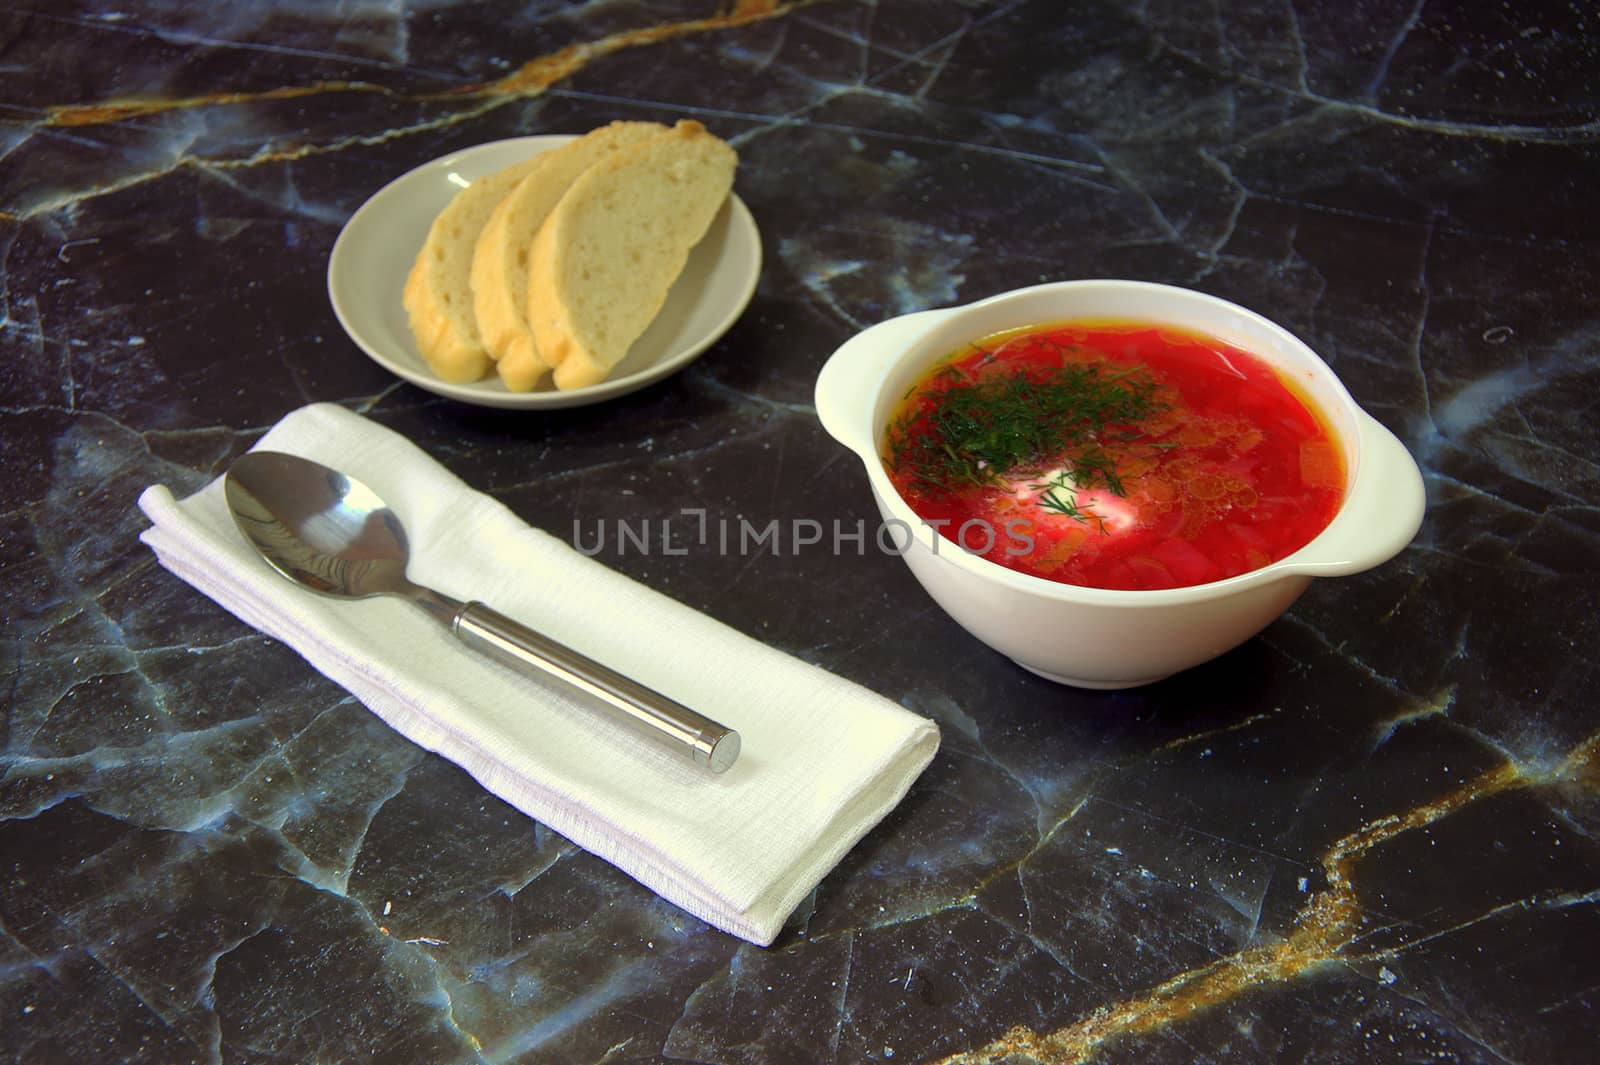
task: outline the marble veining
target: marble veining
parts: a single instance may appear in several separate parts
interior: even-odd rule
[[[1049,2],[1045,0],[672,0],[473,5],[396,0],[327,4],[86,3],[0,11],[0,597],[0,1054],[20,1062],[1519,1062],[1589,1062],[1600,1039],[1600,621],[1600,380],[1597,15],[1585,4]],[[956,628],[895,561],[870,553],[601,553],[610,565],[777,647],[860,682],[941,723],[944,748],[903,804],[826,878],[769,950],[718,933],[486,794],[459,769],[410,745],[298,659],[163,571],[138,541],[142,487],[197,490],[293,406],[333,400],[406,434],[468,481],[552,533],[697,509],[709,520],[874,519],[864,477],[817,424],[810,391],[821,361],[855,331],[885,318],[1045,280],[1099,275],[1186,284],[1252,306],[1304,337],[1425,468],[1429,513],[1414,545],[1376,571],[1315,584],[1282,621],[1224,658],[1155,686],[1112,694],[1062,689],[1017,670]],[[740,149],[739,191],[761,225],[767,264],[750,310],[706,357],[666,383],[602,406],[534,415],[463,407],[395,381],[344,338],[324,295],[326,256],[345,219],[385,181],[448,151],[501,137],[695,116]]]

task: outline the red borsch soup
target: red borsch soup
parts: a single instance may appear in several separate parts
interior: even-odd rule
[[[944,358],[907,392],[886,431],[884,461],[896,488],[916,513],[948,539],[1001,565],[1050,580],[1094,588],[1146,590],[1193,586],[1241,574],[1283,558],[1310,541],[1330,522],[1342,502],[1346,479],[1342,451],[1326,422],[1261,359],[1212,337],[1163,325],[1114,321],[1072,321],[996,334]]]

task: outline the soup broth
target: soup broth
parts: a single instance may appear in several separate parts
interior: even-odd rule
[[[889,421],[883,457],[895,487],[918,515],[963,548],[1005,566],[1046,579],[1101,589],[1152,590],[1203,584],[1248,572],[1287,556],[1314,538],[1331,520],[1342,502],[1346,479],[1342,449],[1323,418],[1259,358],[1210,336],[1152,323],[1074,321],[1012,331],[986,338],[941,360],[905,396]]]

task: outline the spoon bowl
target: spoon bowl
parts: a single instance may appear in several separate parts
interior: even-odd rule
[[[225,498],[239,528],[273,569],[312,590],[333,597],[362,598],[385,594],[408,594],[406,571],[410,550],[402,522],[370,488],[340,472],[289,454],[260,451],[245,454],[230,468],[224,483]]]
[[[252,451],[235,461],[224,478],[224,496],[238,529],[273,569],[301,586],[322,595],[346,599],[363,599],[378,595],[398,595],[412,600],[445,624],[464,643],[506,663],[559,681],[585,692],[635,727],[670,745],[713,772],[724,772],[737,758],[741,744],[737,732],[477,602],[463,603],[408,579],[409,544],[401,520],[372,489],[344,473],[300,456],[270,451]]]

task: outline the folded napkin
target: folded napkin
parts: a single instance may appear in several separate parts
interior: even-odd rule
[[[764,946],[774,939],[786,918],[847,851],[897,804],[938,748],[937,727],[884,698],[753,640],[594,561],[556,538],[529,527],[498,502],[474,491],[402,437],[341,408],[320,403],[286,415],[256,446],[298,454],[336,467],[373,488],[401,517],[412,546],[411,579],[461,600],[476,599],[739,731],[743,753],[730,771],[714,776],[610,717],[587,697],[489,660],[461,644],[422,608],[395,597],[340,602],[301,589],[269,569],[233,526],[220,479],[181,502],[159,484],[144,491],[138,504],[155,525],[141,535],[164,566],[249,624],[288,644],[410,740],[461,765],[488,790],[714,926]]]

